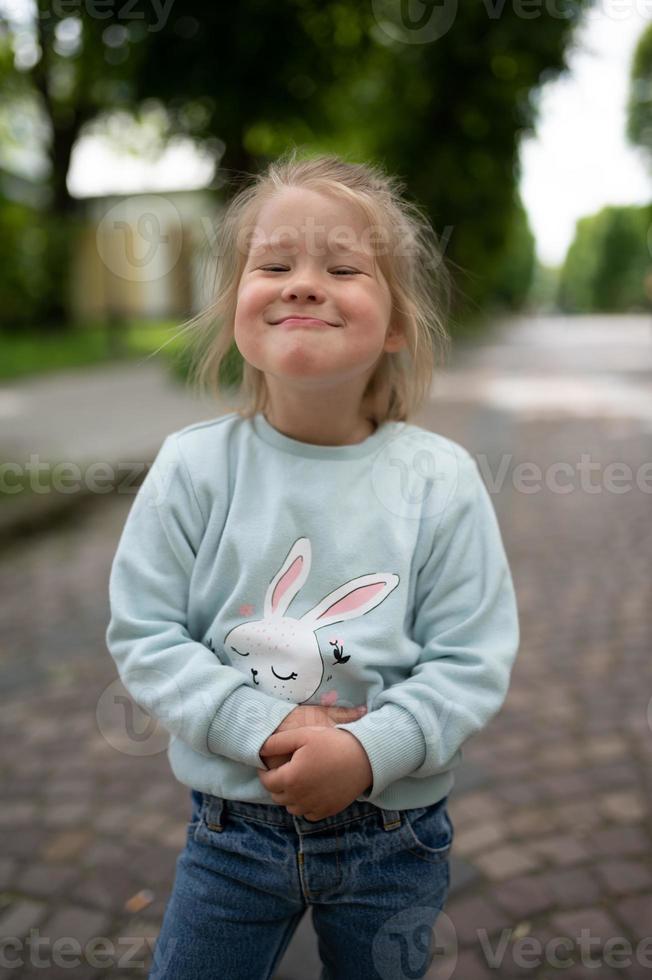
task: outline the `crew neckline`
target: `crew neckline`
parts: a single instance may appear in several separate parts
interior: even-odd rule
[[[378,425],[374,432],[358,443],[343,445],[328,446],[304,442],[288,436],[277,429],[269,423],[262,412],[258,412],[249,419],[254,432],[261,439],[270,445],[297,456],[334,460],[341,459],[351,459],[365,456],[377,449],[392,432],[397,423],[391,420]]]

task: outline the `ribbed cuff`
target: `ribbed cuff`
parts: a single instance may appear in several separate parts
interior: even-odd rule
[[[295,703],[284,701],[268,696],[245,685],[241,685],[227,697],[209,725],[207,743],[209,750],[216,755],[222,755],[257,768],[269,769],[260,756],[259,752],[263,744],[289,714],[297,707]]]
[[[340,724],[335,727],[349,731],[359,740],[366,752],[373,772],[373,783],[371,789],[362,795],[364,799],[376,796],[392,783],[414,771],[422,765],[425,759],[426,747],[425,739],[421,729],[411,714],[403,708],[392,703],[387,703],[356,721]]]

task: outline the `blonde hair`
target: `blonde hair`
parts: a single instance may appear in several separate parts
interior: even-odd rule
[[[283,188],[300,187],[338,197],[359,208],[371,226],[383,231],[383,247],[374,258],[387,281],[392,299],[392,318],[406,338],[406,346],[395,352],[384,351],[362,395],[361,411],[379,425],[386,420],[406,421],[428,396],[436,366],[445,362],[451,340],[445,325],[450,306],[452,281],[428,217],[417,206],[403,197],[404,183],[373,164],[348,162],[340,156],[322,154],[301,157],[295,146],[273,162],[233,196],[218,219],[214,242],[217,258],[212,303],[181,327],[197,332],[198,347],[190,362],[190,379],[199,390],[207,386],[219,402],[230,393],[239,396],[235,411],[247,418],[265,409],[269,396],[264,373],[242,358],[242,380],[237,387],[220,384],[220,374],[237,349],[234,340],[234,322],[239,282],[248,257],[241,245],[242,232],[253,227],[262,205]]]

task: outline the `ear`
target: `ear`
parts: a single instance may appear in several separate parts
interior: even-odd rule
[[[399,583],[399,576],[390,572],[377,572],[355,578],[334,590],[302,617],[301,622],[306,623],[315,631],[325,626],[357,618],[379,605]]]
[[[309,574],[311,563],[311,544],[309,538],[303,537],[295,541],[279,570],[268,586],[264,601],[264,618],[269,619],[283,616],[292,600],[303,586]]]
[[[405,347],[407,343],[407,341],[402,329],[391,321],[386,334],[383,350],[387,352],[395,352]]]

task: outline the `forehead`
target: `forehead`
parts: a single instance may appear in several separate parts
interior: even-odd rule
[[[365,245],[365,234],[368,224],[360,208],[333,195],[302,188],[279,189],[261,208],[256,219],[251,242],[252,248],[258,250],[265,246],[289,247],[303,245],[329,249],[338,252],[352,251],[367,252]]]

